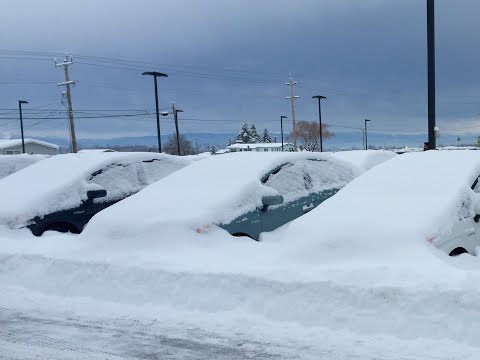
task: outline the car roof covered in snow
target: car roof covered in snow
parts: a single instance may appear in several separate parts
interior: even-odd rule
[[[375,166],[398,155],[395,152],[386,150],[352,150],[350,151],[341,151],[332,153],[332,156],[350,162],[355,165],[365,170],[368,170]]]
[[[480,174],[480,154],[474,151],[430,151],[400,155],[373,168],[351,182],[336,194],[306,215],[293,221],[283,235],[285,241],[296,242],[290,253],[298,252],[302,258],[309,257],[316,263],[329,263],[351,259],[369,262],[377,261],[390,263],[401,258],[401,262],[426,259],[425,252],[430,250],[435,239],[450,230],[465,210],[467,205],[471,211],[476,194],[470,188]]]
[[[78,206],[86,197],[86,192],[91,189],[95,189],[99,187],[87,181],[92,174],[112,164],[121,164],[126,165],[156,159],[162,161],[162,166],[165,170],[164,176],[191,163],[191,161],[180,157],[157,153],[87,152],[85,153],[56,155],[36,163],[0,180],[0,197],[4,206],[0,207],[0,223],[15,227],[23,225],[35,216],[42,216],[49,213]]]
[[[262,196],[279,194],[275,190],[262,184],[261,178],[277,167],[287,163],[310,159],[325,160],[338,165],[331,170],[334,178],[336,173],[347,178],[343,185],[359,174],[360,170],[355,166],[326,154],[316,153],[293,153],[243,152],[212,156],[195,163],[148,187],[139,193],[111,207],[93,218],[86,230],[86,234],[97,234],[105,229],[112,229],[115,234],[146,231],[147,224],[164,227],[177,223],[185,224],[193,228],[214,223],[227,223],[239,216],[260,206]]]
[[[21,154],[16,155],[0,155],[0,179],[1,179],[22,169],[48,157],[49,156],[43,155],[37,155]]]

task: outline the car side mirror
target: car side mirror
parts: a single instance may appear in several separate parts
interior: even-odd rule
[[[104,189],[100,190],[91,190],[87,191],[87,196],[89,200],[93,200],[93,199],[105,197],[107,195],[107,191]]]
[[[283,196],[281,195],[275,195],[271,196],[265,196],[262,198],[262,202],[263,206],[270,206],[283,204],[284,200]]]

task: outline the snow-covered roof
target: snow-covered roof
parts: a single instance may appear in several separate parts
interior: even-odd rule
[[[3,149],[21,145],[22,144],[22,140],[20,139],[0,139],[0,149]],[[47,142],[34,139],[26,138],[24,141],[25,144],[30,143],[32,143],[49,147],[56,149],[59,149],[59,146],[55,144]]]
[[[248,143],[247,144],[243,143],[236,143],[228,146],[227,148],[230,149],[246,149],[251,148],[249,149],[264,148],[280,148],[282,147],[282,143]],[[284,143],[284,147],[289,145],[293,146],[293,144],[289,143]]]
[[[332,152],[332,156],[350,162],[363,169],[368,170],[375,166],[398,155],[395,152],[386,150],[353,150],[351,151],[341,151],[333,153]]]
[[[116,152],[116,150],[110,149],[83,149],[77,152],[81,153],[98,152]]]
[[[161,160],[161,166],[152,173],[144,168],[146,184],[133,183],[129,184],[115,178],[102,180],[111,182],[115,188],[128,193],[128,189],[120,188],[131,186],[144,186],[191,163],[191,160],[181,157],[155,153],[144,153],[138,152],[134,153],[118,152],[107,153],[95,152],[76,154],[63,154],[54,156],[36,163],[0,180],[0,197],[3,203],[9,206],[0,206],[0,223],[15,227],[25,225],[25,222],[36,216],[41,216],[51,212],[69,208],[79,205],[81,201],[86,200],[86,192],[91,189],[97,189],[98,185],[88,182],[88,178],[95,172],[112,164],[119,164],[126,165],[154,159]],[[141,190],[139,188],[129,190]]]
[[[107,209],[93,219],[86,230],[86,235],[111,237],[113,233],[117,236],[135,236],[150,231],[156,232],[162,228],[162,237],[171,229],[183,228],[191,239],[194,234],[193,230],[214,224],[227,223],[239,216],[260,206],[262,196],[279,194],[273,188],[263,185],[260,180],[263,176],[276,167],[285,163],[309,159],[323,159],[338,165],[331,168],[332,172],[338,171],[339,177],[348,177],[344,184],[360,173],[357,167],[326,154],[305,152],[249,152],[247,153],[231,153],[220,156],[213,156],[197,162],[153,184],[137,194]],[[171,230],[175,232],[170,236],[179,237],[177,230]]]
[[[480,154],[475,151],[428,151],[400,155],[373,168],[351,182],[334,196],[315,209],[292,222],[284,235],[286,240],[295,242],[295,249],[291,249],[290,255],[298,254],[304,260],[308,258],[316,263],[340,263],[347,260],[372,264],[400,262],[405,263],[415,262],[420,263],[428,261],[433,256],[425,256],[432,247],[431,242],[448,232],[457,221],[463,205],[468,207],[467,211],[472,211],[474,193],[470,188],[480,173]]]

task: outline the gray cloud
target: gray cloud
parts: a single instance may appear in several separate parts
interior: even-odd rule
[[[299,84],[295,91],[302,97],[297,103],[298,119],[317,119],[316,108],[311,96],[318,93],[329,97],[323,108],[326,121],[339,126],[360,127],[364,116],[374,119],[371,130],[417,132],[426,128],[426,49],[425,0],[347,0],[259,1],[247,0],[95,1],[89,0],[66,3],[62,1],[2,1],[3,8],[0,17],[0,39],[3,49],[39,52],[70,52],[78,55],[71,69],[72,77],[80,82],[74,90],[74,108],[79,109],[153,109],[153,88],[151,80],[140,75],[143,70],[155,69],[169,73],[169,78],[160,80],[161,106],[168,107],[173,100],[184,109],[182,127],[186,131],[220,132],[235,131],[242,121],[256,122],[277,132],[279,114],[290,115],[285,82],[292,71]],[[447,132],[475,134],[480,93],[477,81],[480,56],[477,19],[480,3],[473,0],[437,0],[437,57],[438,125]],[[54,84],[62,79],[62,72],[54,67],[49,56],[0,53],[0,108],[14,108],[18,98],[27,98],[32,106],[59,103],[61,89]],[[149,134],[154,130],[153,118],[77,120],[79,137],[98,137]],[[31,127],[30,134],[66,134],[65,122],[52,120]],[[141,61],[158,65],[90,59],[81,56],[93,56]],[[16,125],[3,125],[0,119],[0,135],[14,134]],[[173,129],[171,121],[162,118],[162,128],[166,133]]]

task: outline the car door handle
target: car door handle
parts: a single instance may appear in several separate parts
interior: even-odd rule
[[[313,210],[314,206],[314,204],[312,203],[308,205],[304,205],[302,209],[304,213],[306,213],[312,210]]]

